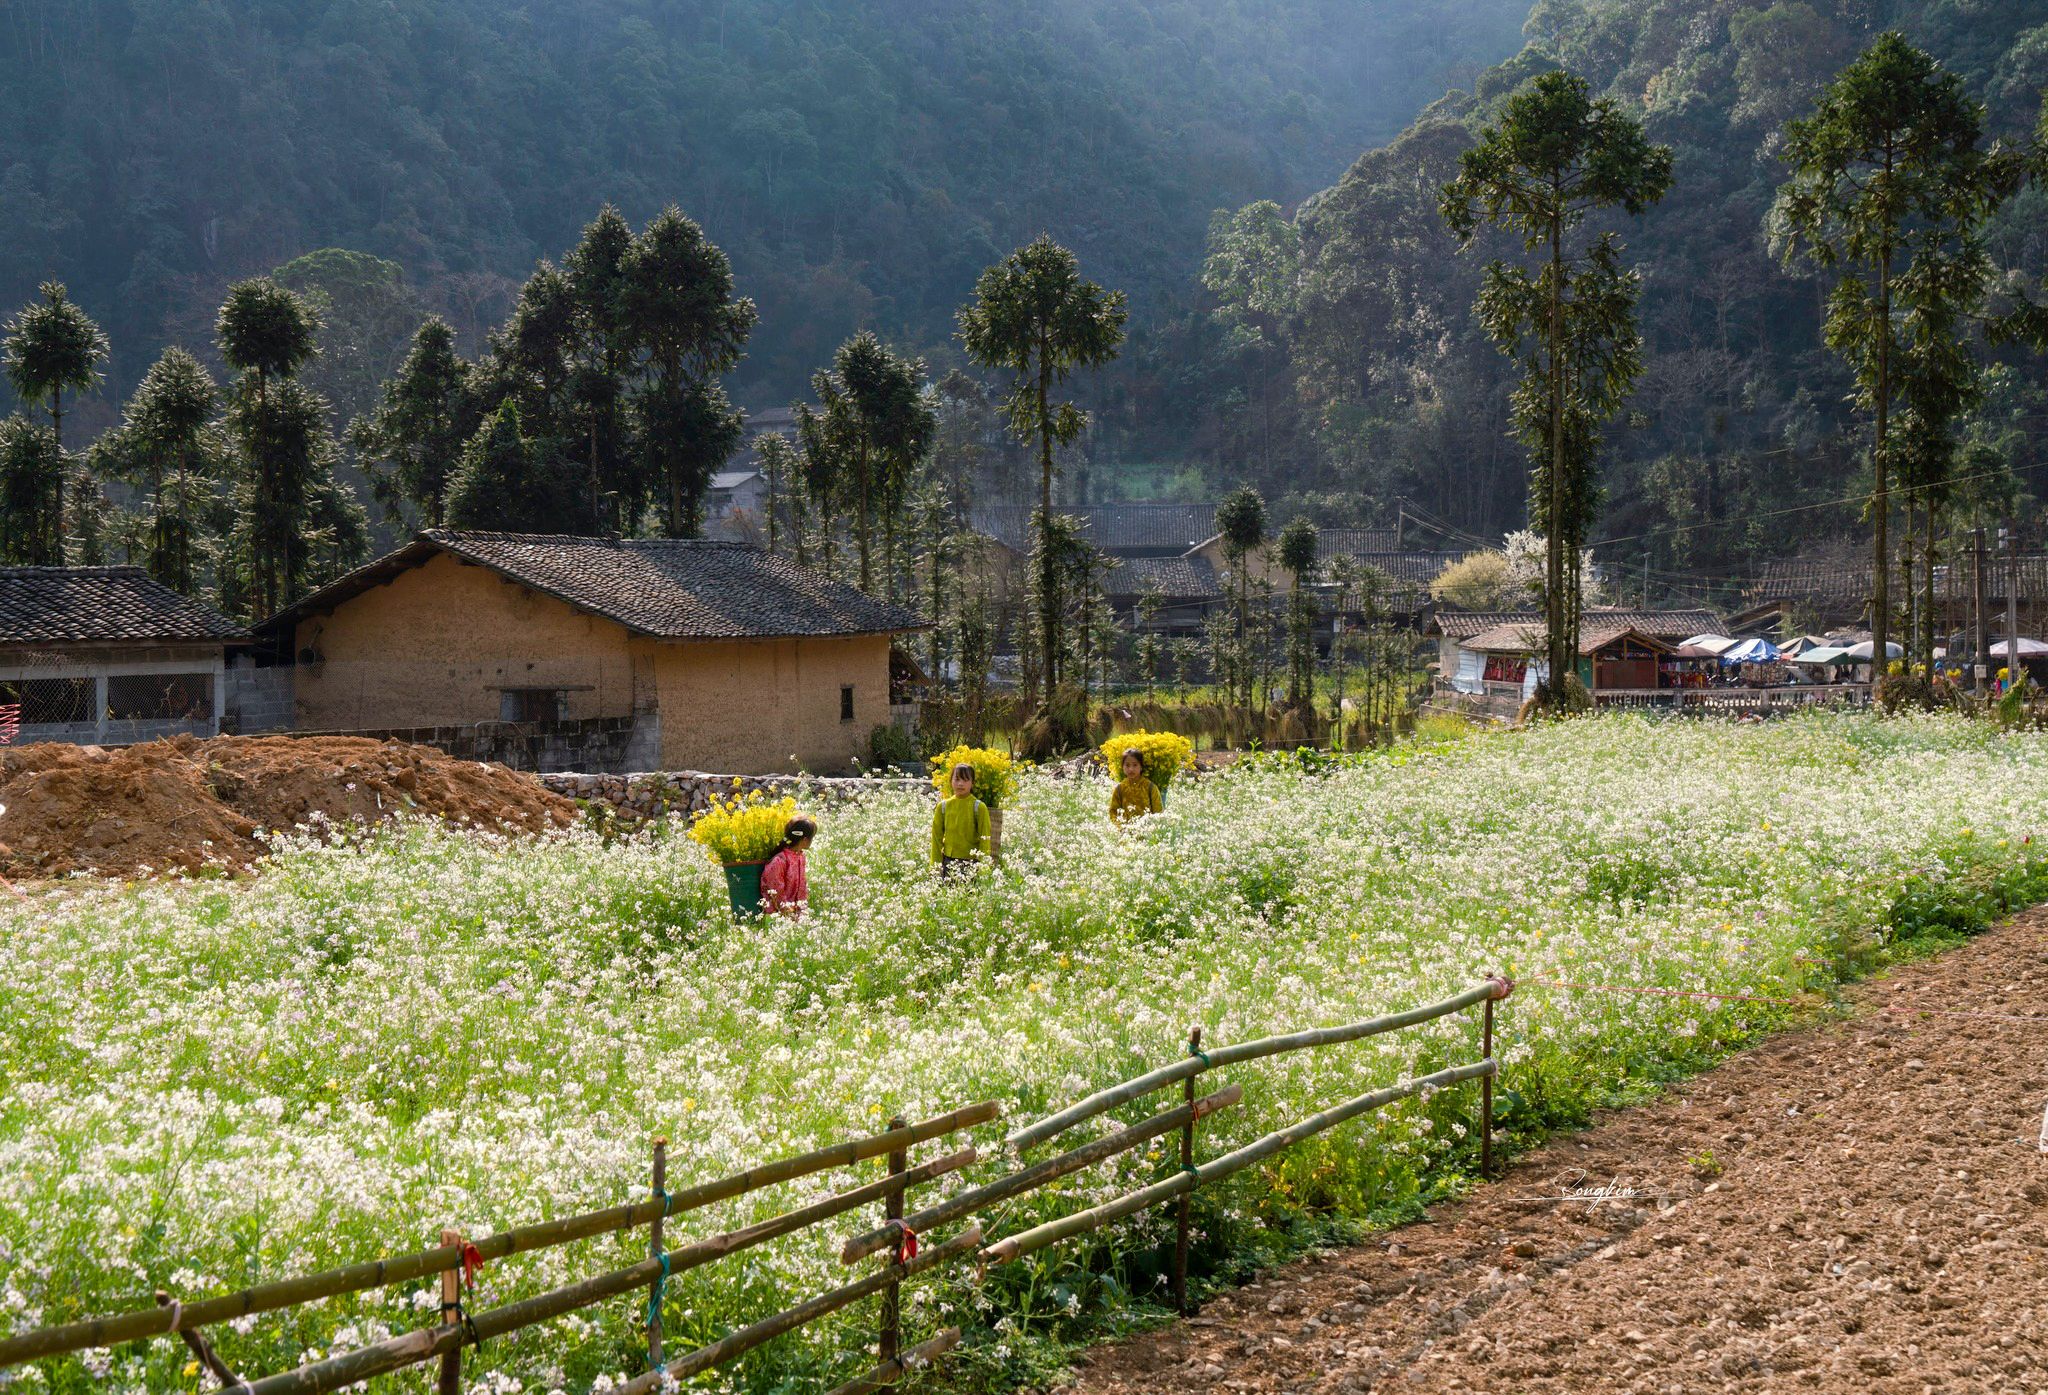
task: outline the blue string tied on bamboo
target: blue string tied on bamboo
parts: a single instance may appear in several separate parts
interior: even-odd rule
[[[658,1322],[665,1297],[665,1286],[671,1272],[671,1255],[665,1250],[659,1257],[660,1270],[649,1297],[647,1311],[647,1323],[650,1329]],[[655,1364],[651,1351],[648,1358],[649,1369],[654,1369]]]

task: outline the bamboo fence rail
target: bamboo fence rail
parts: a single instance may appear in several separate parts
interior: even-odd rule
[[[1292,1145],[1374,1109],[1412,1095],[1494,1073],[1495,1063],[1488,1060],[1441,1070],[1430,1075],[1362,1095],[1283,1130],[1277,1131],[1230,1153],[1117,1200],[1040,1225],[988,1248],[983,1255],[989,1263],[1005,1263],[1062,1240],[1170,1200],[1200,1185],[1227,1177]]]
[[[967,1168],[982,1156],[972,1144],[912,1167],[913,1146],[1002,1118],[1002,1104],[989,1100],[912,1125],[895,1118],[887,1131],[668,1193],[666,1139],[655,1139],[651,1199],[500,1232],[472,1243],[447,1230],[438,1248],[245,1289],[235,1294],[183,1304],[160,1292],[154,1308],[24,1333],[0,1342],[0,1368],[84,1348],[177,1333],[228,1395],[324,1395],[399,1369],[439,1360],[438,1390],[459,1391],[463,1349],[646,1288],[648,1371],[616,1388],[617,1395],[643,1395],[713,1369],[775,1338],[873,1295],[882,1296],[876,1366],[829,1395],[861,1395],[886,1388],[959,1345],[961,1332],[953,1327],[906,1349],[901,1342],[899,1292],[902,1282],[963,1259],[1002,1264],[1171,1200],[1179,1203],[1172,1278],[1175,1303],[1185,1308],[1191,1192],[1329,1129],[1401,1099],[1480,1079],[1483,1172],[1490,1173],[1494,1005],[1513,989],[1510,980],[1494,977],[1442,1001],[1353,1024],[1274,1036],[1203,1052],[1199,1027],[1189,1035],[1188,1057],[1100,1091],[1003,1139],[1010,1157],[1166,1085],[1182,1083],[1183,1100],[1174,1108],[905,1215],[907,1193]],[[1484,1002],[1481,1059],[1365,1093],[1200,1165],[1194,1164],[1195,1125],[1244,1098],[1239,1083],[1197,1098],[1194,1077],[1210,1070],[1288,1052],[1339,1044],[1432,1020]],[[840,1257],[845,1264],[894,1250],[876,1272],[783,1310],[672,1360],[663,1352],[662,1299],[667,1278],[880,1200],[884,1224],[845,1240]],[[197,1329],[212,1323],[430,1276],[442,1285],[438,1323],[289,1371],[255,1379],[236,1376]],[[1025,1194],[1178,1130],[1180,1171],[1168,1179],[987,1245],[974,1213],[996,1202]],[[460,1298],[475,1267],[489,1260],[648,1226],[647,1259],[477,1313],[465,1311]],[[662,1223],[671,1216],[780,1183],[886,1155],[887,1175],[748,1226],[667,1248]],[[920,1251],[916,1237],[963,1219],[962,1232]]]
[[[200,1327],[244,1316],[444,1273],[462,1264],[463,1246],[443,1245],[438,1248],[276,1282],[176,1308],[155,1308],[37,1330],[0,1342],[0,1369],[36,1358]],[[987,1100],[911,1126],[785,1159],[657,1199],[516,1228],[472,1242],[477,1259],[489,1261],[651,1223],[658,1216],[670,1216],[828,1169],[848,1165],[996,1119],[1004,1111],[1001,1103]]]
[[[1098,1092],[1053,1115],[1012,1132],[1005,1140],[1005,1146],[1018,1152],[1054,1136],[1075,1125],[1161,1087],[1211,1069],[1293,1051],[1348,1042],[1433,1020],[1492,998],[1506,997],[1507,979],[1489,979],[1445,1000],[1356,1023],[1275,1036],[1189,1055],[1173,1063]]]

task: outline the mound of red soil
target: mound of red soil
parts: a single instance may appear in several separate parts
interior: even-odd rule
[[[533,777],[495,765],[452,759],[429,747],[348,737],[225,737],[206,740],[185,737],[114,750],[49,743],[0,750],[0,870],[11,876],[54,876],[83,870],[124,876],[152,871],[247,867],[266,851],[258,833],[324,821],[343,826],[417,813],[475,826],[530,833],[568,824],[576,816],[573,802],[545,790]]]

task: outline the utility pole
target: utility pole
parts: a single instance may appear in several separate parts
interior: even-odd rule
[[[1395,552],[1405,551],[1405,499],[1399,499],[1397,503],[1397,515],[1395,545]]]
[[[1643,557],[1642,607],[1647,611],[1650,607],[1650,553],[1646,547]]]
[[[1989,641],[1986,629],[1986,544],[1984,527],[1973,528],[1974,578],[1974,620],[1973,627],[1974,649],[1973,689],[1981,694],[1986,688],[1989,675]]]

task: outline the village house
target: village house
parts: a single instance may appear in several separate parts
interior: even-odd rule
[[[1802,632],[1868,627],[1872,574],[1867,548],[1846,546],[1802,556],[1765,561],[1747,592],[1746,607],[1729,622],[1746,632],[1775,633],[1787,638]],[[2005,636],[2008,594],[2012,594],[2020,636],[2038,638],[2048,629],[2048,554],[2024,553],[2015,560],[1988,548],[1981,580],[1984,605],[1982,622],[1986,643],[2001,641]],[[1934,569],[1934,606],[1937,643],[1945,646],[1954,636],[1973,635],[1978,623],[1976,606],[1979,583],[1973,550],[1966,544],[1952,550]],[[1916,614],[1924,599],[1924,575],[1916,570],[1910,594],[1904,590],[1904,576],[1896,569],[1889,579],[1890,601],[1901,618]]]
[[[1523,686],[1526,676],[1526,657],[1542,652],[1545,616],[1537,610],[1510,611],[1438,611],[1431,619],[1424,632],[1439,643],[1439,681],[1455,690],[1474,694],[1489,690],[1486,684]],[[1649,609],[1593,606],[1581,616],[1582,675],[1590,689],[1600,676],[1601,650],[1619,644],[1607,661],[1638,664],[1658,654],[1676,651],[1688,638],[1720,630],[1722,618],[1709,609]],[[1610,672],[1608,687],[1624,686],[1622,669]],[[1651,662],[1647,687],[1655,688],[1655,665]],[[1641,677],[1641,669],[1629,669],[1626,676]]]
[[[16,741],[65,741],[89,744],[126,744],[182,734],[210,736],[221,730],[230,695],[229,653],[249,638],[228,616],[152,581],[139,566],[0,568],[0,707],[19,708]]]
[[[843,770],[866,752],[871,731],[890,720],[891,637],[923,627],[918,616],[770,554],[715,540],[646,540],[434,530],[296,603],[259,628],[270,643],[291,653],[298,730],[400,733],[446,745],[505,727],[616,736],[616,745],[536,755],[541,768],[692,769],[756,773]]]
[[[1125,559],[1109,571],[1103,583],[1106,598],[1119,620],[1134,632],[1173,636],[1195,636],[1201,634],[1207,613],[1221,598],[1221,586],[1215,570],[1206,559],[1198,556],[1174,557],[1136,557]],[[1148,598],[1158,609],[1149,617],[1143,614]]]

